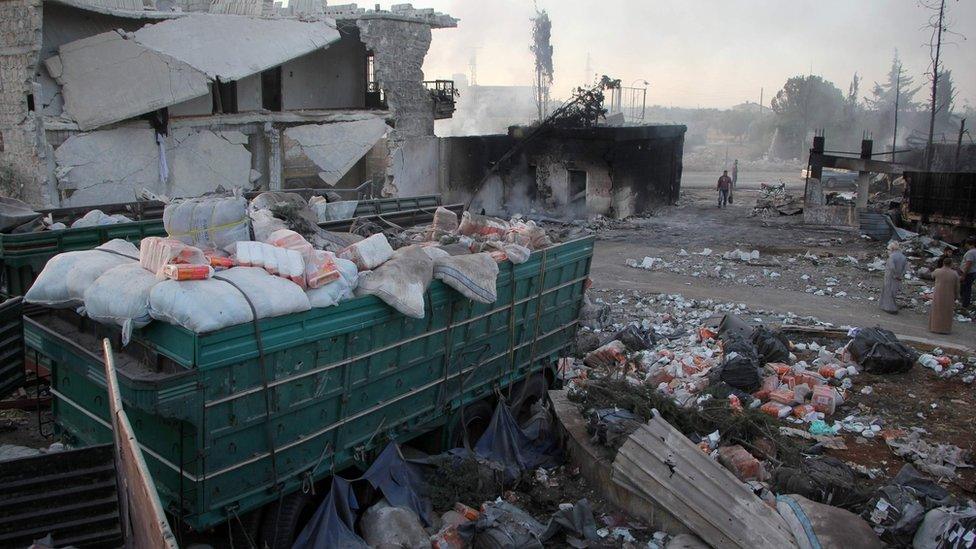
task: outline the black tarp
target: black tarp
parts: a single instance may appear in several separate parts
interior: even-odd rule
[[[879,374],[903,373],[910,370],[918,356],[916,352],[899,341],[893,332],[881,328],[880,327],[858,329],[848,345],[848,349],[852,356],[868,373]]]
[[[498,403],[489,426],[473,448],[474,452],[482,458],[502,464],[505,470],[507,480],[514,481],[525,471],[544,466],[555,465],[558,452],[555,442],[550,439],[532,440],[519,426],[504,403]]]
[[[426,496],[424,474],[420,465],[405,460],[396,442],[390,442],[372,464],[362,477],[383,494],[385,498],[392,506],[403,507],[411,510],[418,515],[425,526],[430,526],[430,503]]]

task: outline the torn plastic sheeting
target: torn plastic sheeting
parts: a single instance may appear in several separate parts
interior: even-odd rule
[[[976,546],[976,508],[970,507],[960,508],[939,507],[928,512],[925,516],[912,541],[913,547],[917,549],[934,549],[963,548],[970,549]]]
[[[869,373],[878,374],[904,373],[911,369],[919,353],[900,342],[893,332],[877,327],[856,330],[852,340],[848,345],[848,349],[855,361]]]
[[[0,232],[18,232],[17,228],[29,223],[40,218],[41,214],[33,210],[29,204],[11,197],[0,196]]]
[[[479,518],[459,526],[459,532],[466,540],[474,540],[474,547],[495,547],[507,549],[542,549],[543,545],[540,538],[545,531],[545,527],[526,512],[504,501],[497,501],[486,504]]]
[[[507,481],[515,481],[522,472],[542,466],[555,465],[556,459],[552,456],[558,451],[553,440],[533,441],[519,426],[504,403],[499,403],[496,407],[488,428],[475,445],[474,452],[483,458],[503,464]]]
[[[333,476],[331,489],[325,500],[296,539],[293,545],[293,549],[315,549],[327,547],[359,548],[368,549],[367,543],[354,532],[355,514],[359,508],[350,483],[338,476]]]
[[[425,481],[419,465],[411,463],[404,459],[398,445],[394,442],[390,442],[361,478],[367,481],[376,489],[382,492],[384,497],[391,505],[410,509],[419,516],[425,526],[431,526],[430,513],[430,503],[425,494]]]
[[[789,341],[780,333],[772,331],[763,326],[758,326],[754,331],[751,338],[752,342],[756,347],[763,363],[778,362],[788,362],[790,353],[789,348]]]
[[[593,510],[587,499],[583,498],[570,507],[562,507],[553,514],[545,530],[540,537],[541,541],[546,542],[553,539],[561,532],[565,535],[567,544],[576,547],[585,547],[589,545],[584,542],[596,542],[600,540],[593,514]]]

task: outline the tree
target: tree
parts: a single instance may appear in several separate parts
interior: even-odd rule
[[[536,16],[531,19],[533,26],[533,41],[530,45],[530,50],[535,56],[535,71],[536,75],[534,84],[536,95],[538,118],[540,122],[548,116],[549,90],[552,84],[554,72],[553,61],[553,48],[551,44],[551,22],[546,10],[536,11]]]
[[[942,70],[939,75],[936,105],[935,126],[936,133],[941,133],[953,129],[952,119],[957,93],[952,78],[952,74],[951,70]]]
[[[845,117],[852,118],[856,115],[860,101],[859,98],[859,89],[862,78],[855,72],[850,83],[847,96],[846,95],[844,109]]]
[[[871,96],[866,98],[866,103],[869,108],[889,115],[893,113],[897,95],[900,111],[909,111],[918,109],[918,104],[912,100],[915,94],[921,89],[921,85],[915,86],[913,77],[909,76],[908,71],[903,66],[896,48],[893,58],[892,63],[887,76],[887,80],[883,83],[875,82],[874,86],[871,91]]]
[[[842,92],[833,83],[818,76],[811,75],[790,77],[771,101],[771,107],[775,115],[779,132],[800,149],[800,158],[804,155],[808,149],[807,134],[812,130],[819,128],[835,128],[840,115],[842,114],[845,100]]]

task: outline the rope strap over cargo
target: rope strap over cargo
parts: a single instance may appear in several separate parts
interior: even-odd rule
[[[271,421],[271,409],[268,376],[266,368],[266,360],[256,307],[243,289],[231,280],[215,275],[211,277],[226,282],[239,291],[247,303],[252,313],[252,322],[258,354],[258,359],[261,372],[262,391],[264,398],[266,419],[265,424],[266,437],[270,455],[274,486],[274,490],[281,491],[276,461],[276,452]]]

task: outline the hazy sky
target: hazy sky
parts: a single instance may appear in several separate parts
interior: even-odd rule
[[[679,106],[726,107],[748,100],[758,102],[761,88],[765,88],[765,105],[789,76],[814,72],[832,81],[845,92],[855,71],[864,77],[860,94],[867,94],[875,81],[885,79],[895,47],[917,84],[922,82],[929,63],[927,13],[916,0],[539,0],[538,6],[547,10],[552,21],[555,72],[554,97],[566,97],[572,88],[593,78],[585,70],[588,53],[593,73],[612,75],[628,85],[637,80],[649,80],[648,103]],[[453,73],[469,74],[468,63],[476,51],[478,84],[486,85],[532,84],[533,72],[529,18],[535,13],[532,0],[413,0],[414,7],[431,7],[460,18],[458,29],[437,29],[424,67],[426,78],[450,78]],[[959,90],[957,106],[967,102],[976,108],[976,0],[947,0],[954,29],[966,37],[949,37],[957,44],[944,47],[943,58]]]

